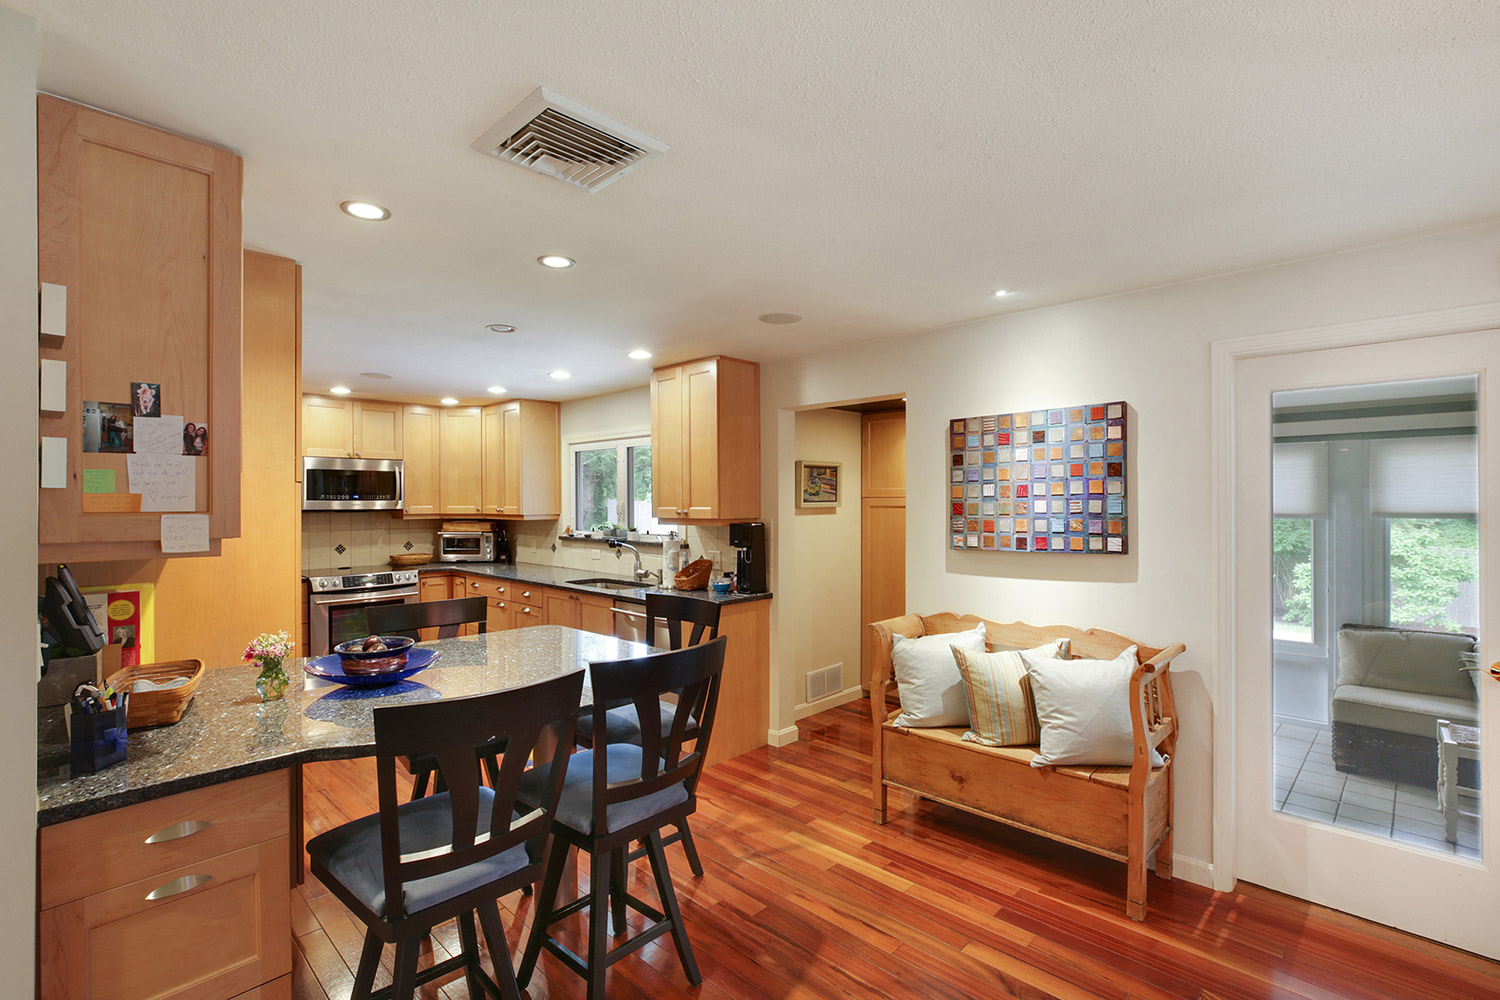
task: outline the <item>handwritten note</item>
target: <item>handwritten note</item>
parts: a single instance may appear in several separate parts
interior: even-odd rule
[[[114,469],[84,468],[82,472],[82,492],[86,494],[114,494],[116,487],[116,473]]]
[[[138,454],[157,454],[180,455],[184,452],[183,439],[184,418],[180,415],[165,415],[158,417],[147,417],[137,416],[134,420],[134,451]]]
[[[83,513],[135,513],[141,510],[141,496],[133,493],[103,493],[97,494],[85,493],[81,496]]]
[[[197,552],[209,550],[209,516],[205,514],[168,514],[161,517],[161,546],[163,552]]]
[[[196,507],[196,468],[192,459],[178,454],[131,454],[126,457],[130,492],[141,494],[141,511],[148,512],[193,511]]]

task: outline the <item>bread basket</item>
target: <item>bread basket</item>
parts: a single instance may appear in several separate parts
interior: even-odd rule
[[[106,683],[117,692],[130,691],[127,720],[129,729],[176,723],[184,713],[203,677],[204,669],[202,661],[197,659],[186,659],[126,667],[106,678]],[[136,682],[142,680],[158,684],[184,676],[189,679],[181,686],[154,691],[132,691]]]
[[[687,591],[706,589],[712,572],[713,564],[711,560],[706,558],[701,558],[690,563],[676,574],[674,578],[676,589]]]
[[[401,568],[415,567],[430,563],[433,558],[432,553],[404,553],[391,555],[388,562],[392,567]]]

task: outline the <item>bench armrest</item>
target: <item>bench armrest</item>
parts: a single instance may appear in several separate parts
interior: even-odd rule
[[[1171,683],[1168,675],[1171,661],[1185,650],[1185,645],[1178,643],[1163,649],[1154,656],[1137,666],[1130,679],[1130,705],[1134,746],[1132,760],[1132,786],[1136,783],[1138,775],[1143,787],[1151,769],[1151,750],[1157,750],[1168,759],[1175,750],[1178,729]]]

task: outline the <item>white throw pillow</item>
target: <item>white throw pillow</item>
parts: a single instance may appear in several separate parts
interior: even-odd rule
[[[902,711],[893,724],[899,727],[944,727],[969,725],[969,715],[964,684],[952,650],[955,646],[967,651],[983,652],[985,648],[985,626],[981,623],[975,628],[965,632],[944,633],[914,638],[896,635],[893,640],[892,659]]]
[[[1133,735],[1129,705],[1130,678],[1137,665],[1137,647],[1131,645],[1112,660],[1061,660],[1044,658],[1026,650],[1020,654],[1026,664],[1040,725],[1040,752],[1030,763],[1035,767],[1064,764],[1131,766],[1133,755]],[[1162,758],[1153,750],[1152,767],[1162,766]]]

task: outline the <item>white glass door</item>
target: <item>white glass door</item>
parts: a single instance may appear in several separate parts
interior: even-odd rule
[[[1500,801],[1480,775],[1500,776],[1500,736],[1500,678],[1488,676],[1500,615],[1492,588],[1500,576],[1500,545],[1485,542],[1500,510],[1500,395],[1500,333],[1488,332],[1242,360],[1236,366],[1235,706],[1238,877],[1248,881],[1483,954],[1500,958],[1500,845],[1494,820]]]

